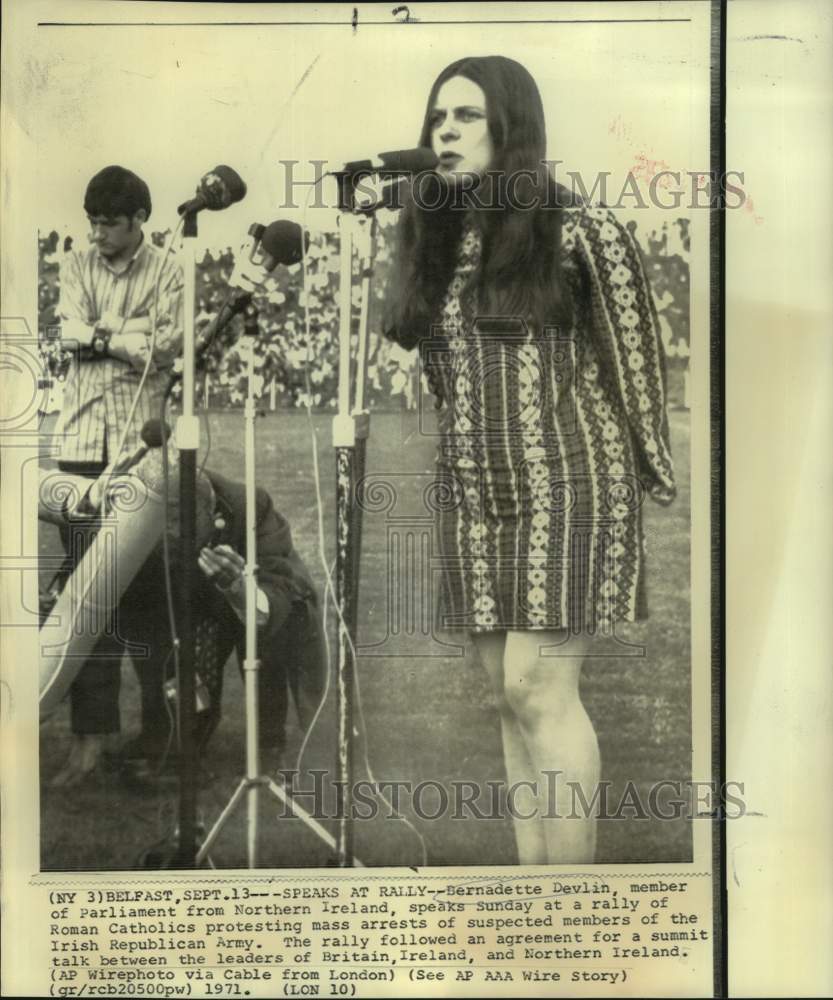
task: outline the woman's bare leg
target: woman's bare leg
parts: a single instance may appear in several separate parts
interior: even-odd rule
[[[515,720],[507,724],[514,746],[525,746],[529,771],[521,779],[536,782],[545,844],[545,861],[549,863],[585,863],[594,861],[596,844],[596,817],[584,814],[570,783],[582,790],[585,801],[591,803],[598,787],[600,764],[597,737],[579,696],[579,678],[590,641],[582,636],[565,639],[564,633],[539,631],[508,631],[506,635],[503,660],[503,689],[506,702]],[[547,771],[558,772],[554,798],[549,797]],[[516,825],[530,826],[532,822],[518,819]],[[550,655],[542,655],[548,646]]]
[[[509,787],[528,780],[534,772],[532,761],[515,712],[505,697],[504,674],[504,654],[507,636],[504,632],[474,634],[475,645],[498,698],[505,763]],[[547,847],[544,822],[536,815],[531,819],[514,821],[514,831],[520,864],[542,864],[547,862]],[[517,795],[515,805],[516,811],[524,815],[538,812],[538,804],[535,797],[523,791]]]

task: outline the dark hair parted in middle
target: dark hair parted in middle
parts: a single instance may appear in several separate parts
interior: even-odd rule
[[[441,72],[430,91],[419,144],[431,147],[431,117],[440,87],[452,77],[463,76],[478,85],[485,94],[487,123],[494,153],[491,164],[477,187],[466,198],[457,193],[438,201],[424,196],[425,185],[415,185],[403,207],[398,227],[387,335],[408,349],[428,336],[452,277],[464,216],[471,210],[482,233],[482,259],[467,291],[481,316],[521,317],[537,326],[565,324],[570,316],[569,294],[561,275],[560,260],[561,209],[574,203],[569,191],[556,183],[546,162],[546,130],[542,100],[534,79],[522,65],[501,55],[459,59]]]

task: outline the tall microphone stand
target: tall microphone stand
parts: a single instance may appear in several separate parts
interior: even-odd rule
[[[177,423],[176,434],[179,452],[180,492],[180,539],[182,562],[180,569],[181,590],[184,598],[179,631],[179,665],[177,711],[179,750],[180,801],[177,850],[173,860],[174,867],[192,867],[195,859],[197,822],[195,719],[195,634],[192,602],[197,582],[196,492],[197,455],[199,444],[199,422],[194,410],[196,353],[195,316],[197,213],[203,208],[218,210],[240,200],[246,193],[245,183],[232,169],[224,165],[219,165],[201,179],[196,197],[179,206],[178,213],[183,219],[184,265],[184,321],[183,344],[182,411]]]
[[[199,421],[194,411],[195,383],[195,311],[197,212],[184,214],[183,234],[186,251],[184,255],[184,318],[182,392],[182,412],[176,423],[176,439],[179,452],[180,494],[179,499],[182,564],[180,568],[181,592],[184,598],[179,623],[179,666],[177,712],[179,744],[179,776],[180,788],[178,845],[173,867],[193,867],[195,859],[197,802],[195,777],[196,767],[195,722],[195,640],[192,601],[197,583],[196,505],[196,475],[199,440]]]
[[[261,772],[259,736],[259,676],[261,662],[257,654],[257,528],[255,454],[255,432],[256,410],[254,391],[255,377],[255,343],[258,331],[258,310],[251,302],[245,307],[244,330],[247,347],[247,393],[244,412],[245,482],[246,511],[245,626],[245,655],[243,666],[245,697],[246,761],[245,774],[208,834],[196,855],[197,865],[205,860],[212,846],[245,796],[247,807],[246,839],[247,845],[247,864],[249,869],[257,867],[260,793],[267,791],[286,806],[332,849],[336,847],[336,839],[270,777]]]
[[[376,222],[373,210],[356,211],[355,188],[360,176],[342,172],[339,177],[340,282],[338,409],[333,421],[336,481],[336,551],[335,574],[338,626],[336,696],[337,732],[336,781],[342,792],[337,818],[335,865],[342,868],[354,865],[353,827],[351,816],[352,786],[354,766],[353,739],[353,713],[362,523],[362,511],[356,499],[357,486],[364,476],[370,416],[365,403],[370,297]],[[354,249],[358,251],[361,267],[361,307],[357,342],[354,361],[352,342],[352,294]]]

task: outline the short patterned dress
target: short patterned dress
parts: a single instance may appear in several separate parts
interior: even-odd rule
[[[563,629],[594,634],[610,630],[616,621],[635,621],[646,616],[641,511],[646,494],[663,504],[672,501],[675,491],[666,409],[664,360],[656,312],[638,248],[630,232],[606,209],[584,207],[565,209],[562,234],[563,269],[573,295],[573,321],[569,330],[473,319],[465,288],[480,259],[480,233],[467,223],[460,240],[456,268],[432,336],[422,349],[430,381],[441,390],[436,500],[438,549],[442,568],[438,624],[444,628],[484,631],[504,629]]]

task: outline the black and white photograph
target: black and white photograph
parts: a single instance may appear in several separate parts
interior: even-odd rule
[[[3,994],[67,996],[821,996],[830,993],[829,759],[830,451],[830,62],[833,10],[810,0],[654,0],[388,4],[172,2],[161,0],[2,0],[0,339],[0,726]]]
[[[695,774],[693,696],[709,702],[709,656],[692,657],[692,505],[709,519],[707,465],[692,491],[692,436],[708,432],[709,378],[692,382],[692,355],[707,365],[708,67],[691,63],[692,21],[626,4],[577,19],[556,3],[533,25],[478,22],[474,9],[358,9],[351,25],[305,24],[303,8],[259,6],[262,24],[44,24],[39,139],[54,153],[38,163],[38,331],[44,389],[39,407],[40,854],[43,871],[191,868],[691,863],[693,847]]]
[[[772,820],[761,791],[727,763],[726,699],[763,721],[761,687],[726,669],[725,615],[756,601],[755,565],[777,551],[745,542],[748,579],[724,596],[726,526],[746,538],[723,473],[727,454],[755,461],[755,448],[726,448],[726,416],[741,364],[758,373],[764,361],[725,328],[727,232],[772,239],[772,188],[727,149],[726,109],[738,92],[725,38],[798,58],[801,33],[757,34],[753,18],[733,32],[724,4],[703,2],[357,5],[72,2],[31,8],[13,96],[25,94],[10,227],[15,254],[4,254],[4,370],[31,387],[3,425],[4,524],[21,525],[17,549],[6,534],[4,653],[15,647],[9,694],[15,731],[16,875],[25,881],[34,946],[62,996],[124,975],[145,992],[164,979],[203,996],[249,988],[256,993],[385,995],[432,986],[451,995],[529,992],[722,995],[727,987],[727,896],[760,877],[745,846]],[[734,403],[734,427],[754,413]]]

